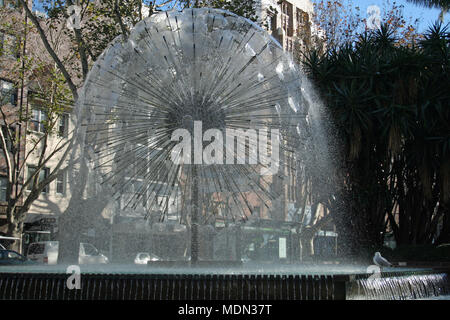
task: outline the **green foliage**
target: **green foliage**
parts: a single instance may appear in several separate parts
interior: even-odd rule
[[[341,197],[346,204],[346,211],[342,214],[344,233],[359,245],[373,248],[382,244],[384,233],[389,229],[393,231],[398,244],[430,244],[438,232],[438,223],[449,218],[450,188],[450,90],[450,35],[447,28],[438,22],[423,35],[423,39],[413,46],[409,46],[402,42],[391,25],[385,22],[379,30],[361,33],[357,41],[349,41],[337,48],[330,49],[323,56],[314,50],[307,56],[304,67],[322,93],[329,111],[343,141],[342,145],[346,166],[342,179],[344,183]],[[449,231],[448,224],[444,224],[444,230]]]
[[[64,78],[57,68],[46,65],[39,65],[34,69],[33,82],[31,83],[30,90],[34,90],[29,97],[30,102],[32,102],[34,107],[37,107],[45,112],[46,116],[46,119],[43,123],[45,132],[49,133],[51,135],[57,134],[59,119],[66,113],[71,110],[71,106],[73,103],[70,90],[67,86]],[[28,119],[23,116],[22,121],[29,121],[30,114],[28,115]]]

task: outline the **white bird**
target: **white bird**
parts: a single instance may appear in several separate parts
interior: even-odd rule
[[[376,252],[373,258],[373,263],[380,267],[391,267],[392,265],[389,261],[384,258],[383,258],[379,252]]]

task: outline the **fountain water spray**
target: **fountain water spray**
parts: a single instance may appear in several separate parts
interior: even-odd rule
[[[206,214],[203,201],[231,197],[228,220],[244,221],[254,212],[249,200],[249,192],[256,196],[260,205],[270,211],[277,210],[276,204],[283,195],[270,186],[275,181],[284,179],[286,167],[295,172],[297,164],[306,158],[305,146],[310,136],[310,108],[313,104],[309,95],[303,94],[308,88],[307,81],[292,60],[266,31],[250,21],[226,11],[213,9],[189,9],[182,12],[173,11],[156,14],[138,23],[131,33],[127,42],[123,42],[121,37],[116,38],[94,64],[78,100],[75,120],[78,152],[74,152],[74,168],[79,168],[76,161],[83,161],[87,169],[88,180],[95,185],[96,196],[121,202],[120,210],[140,210],[147,219],[157,210],[161,213],[158,221],[163,221],[171,203],[180,204],[180,221],[192,227],[194,238],[199,219]],[[180,148],[173,136],[179,129],[196,136],[197,123],[201,123],[199,136],[208,135],[208,139],[195,143],[192,150]],[[226,162],[204,162],[204,158],[215,159],[226,154]],[[238,133],[237,141],[229,139],[229,132]],[[159,194],[169,195],[169,201],[160,201]],[[195,162],[175,161],[190,156]],[[259,132],[265,139],[256,139],[252,132]],[[220,145],[220,133],[228,138]],[[82,188],[76,192],[86,194]]]

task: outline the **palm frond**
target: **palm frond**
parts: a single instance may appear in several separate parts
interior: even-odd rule
[[[450,7],[450,0],[406,0],[407,2],[415,4],[421,6],[430,8],[447,9]]]

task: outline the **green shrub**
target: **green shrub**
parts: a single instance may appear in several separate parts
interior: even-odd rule
[[[388,248],[384,248],[380,253],[388,259],[395,261],[429,261],[450,262],[450,244],[443,244],[439,246],[427,245],[421,245],[401,246],[393,250]]]

